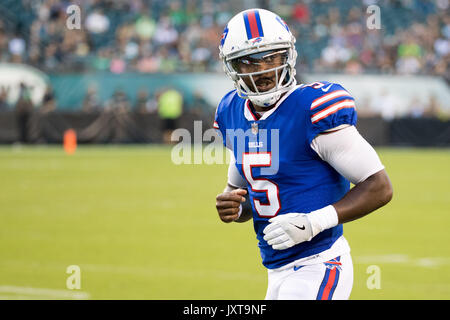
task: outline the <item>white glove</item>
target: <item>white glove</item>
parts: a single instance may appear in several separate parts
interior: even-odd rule
[[[338,218],[337,213],[333,206],[331,205],[312,212],[308,214],[300,213],[289,213],[274,217],[269,220],[270,224],[262,231],[265,234],[264,239],[275,250],[284,250],[302,242],[309,241],[320,232],[326,229],[336,226],[338,223]]]
[[[298,213],[288,213],[283,215],[277,216],[269,220],[270,224],[263,230],[264,235],[264,240],[276,250],[281,250],[289,248],[299,243],[311,240],[313,236],[312,227],[310,222],[306,214]]]

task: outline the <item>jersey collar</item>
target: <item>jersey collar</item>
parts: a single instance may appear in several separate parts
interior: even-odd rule
[[[244,103],[244,114],[245,118],[249,121],[255,121],[267,119],[270,115],[274,113],[286,98],[293,92],[297,89],[303,86],[303,84],[301,84],[295,86],[284,95],[276,104],[272,109],[266,112],[258,119],[258,117],[251,111],[250,104],[249,106],[250,100],[246,99]]]

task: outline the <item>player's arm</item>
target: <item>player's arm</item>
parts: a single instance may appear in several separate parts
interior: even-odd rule
[[[252,218],[252,209],[249,200],[246,181],[241,176],[236,168],[234,155],[231,153],[231,159],[228,171],[228,178],[227,185],[223,192],[216,197],[216,207],[220,218],[224,223],[235,222],[246,222]]]
[[[302,242],[310,240],[319,233],[326,229],[331,228],[339,224],[358,219],[388,203],[392,197],[393,191],[391,183],[377,154],[370,144],[359,134],[354,126],[348,126],[342,129],[328,132],[319,135],[312,141],[311,146],[323,160],[327,162],[343,176],[356,185],[343,198],[335,203],[309,213],[290,213],[271,219],[271,223],[264,231],[265,235],[264,239],[275,249],[285,249]]]
[[[228,171],[228,180],[227,185],[222,193],[216,196],[216,208],[220,218],[224,223],[235,222],[244,222],[249,220],[252,216],[251,206],[249,201],[246,181],[241,177],[235,165],[236,161],[233,153],[228,149],[231,159]],[[215,119],[213,124],[213,128],[217,129],[219,133],[222,137],[226,137],[225,127],[221,123],[221,114],[232,101],[234,94],[234,90],[233,90],[226,94],[219,104],[215,114]],[[227,147],[225,138],[223,140],[224,146]]]
[[[332,205],[337,213],[338,223],[344,223],[358,219],[368,214],[385,205],[392,199],[393,191],[392,185],[388,176],[376,152],[373,148],[358,132],[354,125],[334,132],[326,134],[322,134],[315,138],[312,143],[312,147],[324,161],[328,162],[331,166],[343,176],[355,185],[342,199]]]

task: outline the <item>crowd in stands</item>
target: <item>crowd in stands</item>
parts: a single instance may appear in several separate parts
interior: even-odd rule
[[[450,29],[449,0],[353,0],[335,1],[327,0],[229,1],[207,0],[35,0],[3,0],[0,4],[0,62],[18,62],[30,64],[46,72],[107,71],[114,73],[133,72],[149,73],[194,72],[222,72],[222,66],[218,56],[220,37],[227,21],[236,13],[248,6],[263,7],[278,13],[287,23],[296,37],[299,54],[299,72],[326,72],[404,74],[431,74],[449,78],[450,50]],[[66,24],[69,15],[66,11],[70,4],[76,4],[81,8],[80,29],[69,29]],[[366,8],[376,4],[380,9],[380,29],[368,29],[367,21],[371,14]]]

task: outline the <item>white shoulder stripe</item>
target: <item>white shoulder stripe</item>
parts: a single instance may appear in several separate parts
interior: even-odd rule
[[[313,101],[311,105],[311,110],[312,110],[329,101],[336,98],[344,96],[351,98],[351,96],[347,91],[343,90],[338,90],[325,95]]]
[[[313,115],[311,118],[312,123],[315,123],[324,118],[342,109],[347,108],[355,108],[355,104],[353,100],[345,100],[334,104],[323,110]]]

